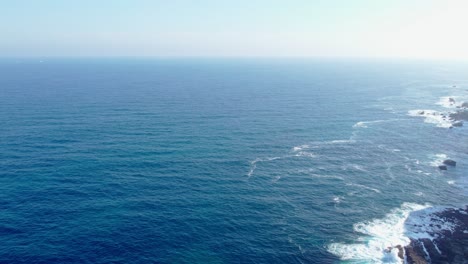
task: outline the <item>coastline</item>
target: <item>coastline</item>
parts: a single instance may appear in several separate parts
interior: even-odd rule
[[[449,207],[445,208],[431,207],[417,211],[411,213],[405,222],[405,228],[410,241],[409,245],[398,245],[387,248],[387,254],[395,250],[403,263],[413,264],[438,263],[443,263],[464,264],[468,263],[468,204],[458,208],[453,208]],[[440,112],[429,110],[415,110],[408,112],[412,116],[425,116],[425,122],[432,123],[438,122],[437,126],[451,129],[462,127],[468,120],[468,102],[458,102],[452,97],[443,97],[439,103],[446,108],[452,108],[456,111]],[[447,165],[456,166],[456,162],[452,160],[446,159],[437,167],[441,170],[447,170]]]
[[[421,215],[431,220],[427,222],[420,220],[418,224],[411,220],[412,215],[406,223],[408,230],[416,229],[423,230],[424,233],[415,233],[416,237],[410,237],[410,244],[406,246],[397,245],[394,248],[398,250],[398,256],[406,263],[410,264],[414,263],[418,264],[429,263],[444,263],[463,264],[468,263],[468,204],[463,208],[446,208],[440,211],[435,211],[430,208],[414,212],[415,218],[421,220]],[[418,234],[421,237],[417,238]]]

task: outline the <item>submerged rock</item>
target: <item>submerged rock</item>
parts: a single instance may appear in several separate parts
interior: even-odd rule
[[[447,170],[447,166],[445,165],[440,165],[437,167],[441,170]]]
[[[451,104],[455,104],[455,100],[452,98],[448,98],[449,103]]]
[[[456,161],[449,159],[447,159],[443,161],[443,164],[451,166],[456,166]]]
[[[461,105],[461,107],[466,108],[468,108],[468,102],[463,102]]]

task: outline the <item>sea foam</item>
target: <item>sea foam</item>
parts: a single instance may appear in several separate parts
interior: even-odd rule
[[[441,153],[439,154],[431,155],[430,157],[432,160],[429,164],[434,167],[438,167],[439,165],[443,164],[443,161],[449,157],[445,154]]]
[[[442,96],[436,104],[446,108],[456,108],[454,107],[461,105],[458,103],[457,102],[459,98],[458,96],[444,96],[443,98]]]
[[[247,175],[250,178],[254,173],[258,162],[265,162],[272,161],[283,158],[284,157],[271,157],[269,158],[258,158],[250,162],[251,166],[250,167],[249,173],[248,171]]]
[[[434,124],[438,127],[449,128],[452,126],[452,123],[448,116],[443,114],[443,113],[433,110],[422,110],[418,109],[416,110],[410,110],[408,113],[409,116],[420,117],[425,117],[424,122]]]
[[[354,231],[363,234],[357,239],[357,243],[352,244],[340,243],[332,243],[327,247],[328,251],[344,260],[349,260],[362,261],[368,263],[403,263],[403,260],[398,257],[398,249],[388,250],[390,247],[394,247],[398,245],[404,246],[409,244],[410,240],[406,233],[406,227],[405,222],[409,218],[410,213],[427,208],[429,206],[410,203],[403,203],[401,207],[394,209],[383,218],[376,219],[355,224]]]

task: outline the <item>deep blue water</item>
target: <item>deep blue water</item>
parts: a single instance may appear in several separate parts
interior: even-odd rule
[[[2,59],[0,66],[0,263],[339,263],[341,256],[330,253],[329,246],[334,243],[353,244],[364,236],[353,231],[353,224],[382,218],[405,203],[457,206],[467,201],[468,144],[466,128],[447,129],[407,114],[415,109],[444,109],[437,102],[444,96],[456,96],[458,100],[468,98],[468,64],[437,62],[334,60],[200,59],[58,59],[40,61],[35,59]],[[441,173],[432,163],[441,154],[459,161],[457,167]]]

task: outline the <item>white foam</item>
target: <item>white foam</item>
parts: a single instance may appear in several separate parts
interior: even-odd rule
[[[393,113],[397,113],[393,107],[387,107],[382,110],[387,111]]]
[[[368,128],[368,125],[377,123],[388,122],[399,121],[402,119],[389,119],[385,120],[380,120],[366,121],[362,121],[358,122],[352,126],[354,127],[352,128]]]
[[[357,122],[354,126],[353,124],[353,128],[367,128],[366,122],[360,121],[362,122]]]
[[[355,143],[355,140],[349,139],[347,140],[334,140],[327,142],[330,144],[344,144],[351,143]]]
[[[446,182],[450,185],[454,185],[455,183],[455,181],[451,180]]]
[[[410,110],[408,113],[409,116],[420,117],[425,117],[424,122],[434,124],[438,127],[449,128],[452,126],[452,122],[448,116],[447,114],[444,119],[443,113],[433,110]]]
[[[293,156],[299,157],[303,157],[314,158],[317,156],[315,154],[310,152],[305,151],[301,151],[297,153]]]
[[[338,243],[333,243],[328,246],[328,251],[338,256],[343,260],[350,260],[361,261],[367,263],[404,263],[398,256],[398,250],[394,248],[388,251],[389,247],[394,247],[398,245],[404,246],[409,244],[410,240],[405,234],[405,222],[411,212],[426,208],[427,206],[410,203],[404,203],[400,208],[394,209],[382,219],[376,219],[369,221],[358,223],[354,225],[354,230],[362,234],[358,239],[359,243],[352,244]]]
[[[442,162],[449,157],[445,154],[434,154],[436,155],[431,155],[430,158],[433,159],[429,164],[432,166],[436,167],[444,163]]]
[[[258,162],[266,162],[275,160],[283,158],[284,157],[272,157],[268,158],[258,158],[252,161],[251,160],[251,164],[249,172],[248,171],[247,175],[249,178],[253,175],[256,168]]]
[[[291,151],[294,152],[298,152],[303,151],[309,149],[317,148],[324,145],[344,144],[346,144],[355,143],[356,141],[352,139],[339,139],[337,140],[321,141],[311,142],[308,144],[306,144],[298,146],[293,147]]]
[[[352,183],[348,183],[345,185],[349,186],[353,186],[365,189],[370,190],[377,193],[381,193],[381,191],[375,188],[369,187],[364,185]]]
[[[309,145],[300,145],[302,146],[297,146],[293,147],[292,151],[294,152],[298,152],[304,150],[304,149],[308,149],[309,147]]]
[[[335,196],[333,197],[333,201],[335,204],[339,204],[343,198],[342,196]]]
[[[457,96],[443,96],[445,97],[441,97],[439,101],[435,104],[442,106],[446,108],[454,108],[459,105],[457,102],[459,97]]]
[[[330,175],[313,174],[310,174],[311,177],[316,178],[334,179],[341,180],[342,180],[343,182],[344,178],[340,176]]]

